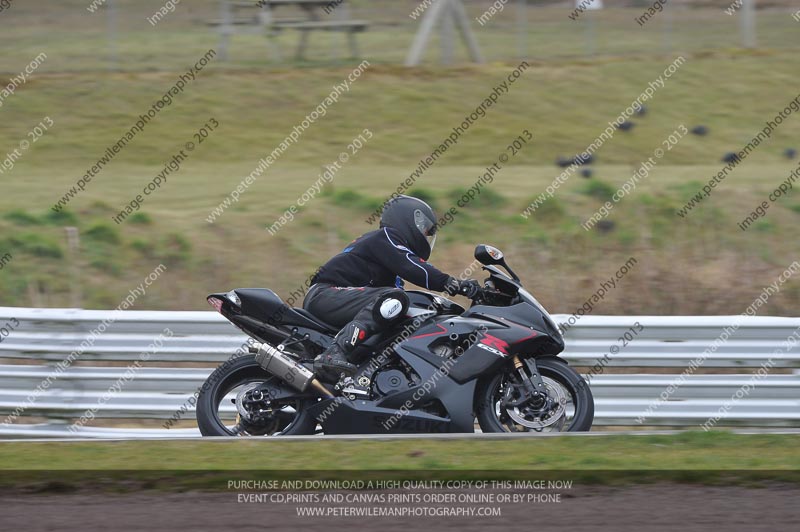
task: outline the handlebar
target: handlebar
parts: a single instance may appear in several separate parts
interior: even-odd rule
[[[497,306],[498,305],[502,306],[504,304],[501,300],[506,299],[510,302],[514,297],[494,288],[479,287],[477,293],[470,299],[474,305],[485,304]]]
[[[474,296],[470,298],[473,304],[481,304],[486,302],[487,298],[486,296],[492,294],[498,294],[499,292],[485,289],[487,288],[479,287],[477,291]]]
[[[468,297],[466,287],[461,287],[456,294],[450,294],[453,295],[459,295],[469,298],[473,304],[486,304],[492,301],[498,296],[512,297],[495,288],[488,288],[484,286],[477,285],[477,289],[475,293],[472,297]]]

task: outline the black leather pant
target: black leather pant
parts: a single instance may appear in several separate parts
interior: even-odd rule
[[[325,322],[342,329],[336,338],[336,342],[343,348],[346,353],[351,351],[354,347],[376,333],[384,330],[397,320],[402,319],[408,307],[408,297],[403,290],[395,287],[339,287],[319,282],[310,289],[304,300],[303,308]],[[381,315],[381,304],[393,300],[401,301],[402,309],[397,315],[387,319]]]

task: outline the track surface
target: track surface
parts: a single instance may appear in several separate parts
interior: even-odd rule
[[[730,486],[711,486],[665,482],[637,485],[576,484],[567,489],[540,492],[560,495],[558,500],[453,504],[434,502],[403,504],[375,504],[360,502],[305,504],[293,501],[282,503],[265,499],[246,501],[238,497],[244,493],[266,496],[273,492],[230,489],[223,492],[192,491],[180,493],[141,489],[141,483],[121,484],[118,488],[135,490],[121,495],[102,485],[60,483],[55,480],[47,484],[26,483],[0,493],[2,530],[130,531],[137,530],[159,531],[191,530],[195,532],[237,530],[302,530],[307,531],[356,530],[360,532],[407,532],[411,530],[449,530],[463,532],[492,530],[515,531],[602,531],[625,532],[656,531],[770,531],[795,529],[800,517],[800,485],[771,482]],[[378,436],[368,435],[297,437],[280,438],[293,441],[356,440],[407,440],[423,438],[442,440],[514,440],[533,437],[601,438],[612,435],[632,436],[678,434],[683,431],[637,431],[552,434],[534,436],[523,434],[451,434]],[[489,508],[501,514],[491,516],[413,515],[384,517],[349,515],[307,517],[297,513],[308,507],[321,509],[338,508],[353,511],[370,508]],[[800,434],[800,429],[744,429],[733,431],[740,434]],[[472,488],[457,492],[470,495],[532,493],[518,490],[479,490]],[[103,441],[94,439],[39,439],[22,441],[52,442]],[[301,492],[294,494],[352,494],[366,491]],[[238,438],[207,438],[204,442],[228,442]],[[365,490],[373,494],[409,493],[393,491]],[[241,472],[232,472],[229,480],[241,478]],[[434,488],[427,493],[454,493]]]
[[[663,483],[659,484],[618,488],[599,486],[578,486],[563,495],[560,503],[524,504],[495,504],[502,512],[501,517],[297,517],[298,504],[237,503],[237,493],[211,494],[205,493],[159,494],[139,493],[126,495],[92,494],[0,496],[3,512],[3,528],[7,530],[72,530],[89,532],[113,530],[119,532],[138,530],[158,531],[191,530],[199,532],[235,530],[239,531],[288,530],[324,531],[344,529],[383,532],[417,530],[456,530],[462,532],[492,529],[531,531],[612,531],[616,532],[667,531],[770,531],[794,529],[800,517],[800,487],[775,485],[762,488],[689,486]],[[351,504],[351,508],[365,504]]]

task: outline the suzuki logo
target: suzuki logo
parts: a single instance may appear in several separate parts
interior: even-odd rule
[[[499,356],[506,356],[507,354],[493,347],[480,343],[475,346],[485,350],[486,350],[495,354]]]
[[[489,347],[496,348],[498,352],[502,355],[506,355],[508,354],[507,350],[509,346],[507,342],[501,339],[491,335],[485,334],[483,338],[480,339],[479,347],[487,346]]]

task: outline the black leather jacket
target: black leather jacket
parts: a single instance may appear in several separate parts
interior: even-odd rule
[[[329,260],[312,279],[312,283],[328,283],[336,286],[357,287],[370,286],[374,287],[391,286],[403,287],[401,279],[434,291],[443,291],[450,277],[416,255],[403,240],[397,231],[389,227],[384,227],[378,230],[367,233],[351,242],[343,251]]]

